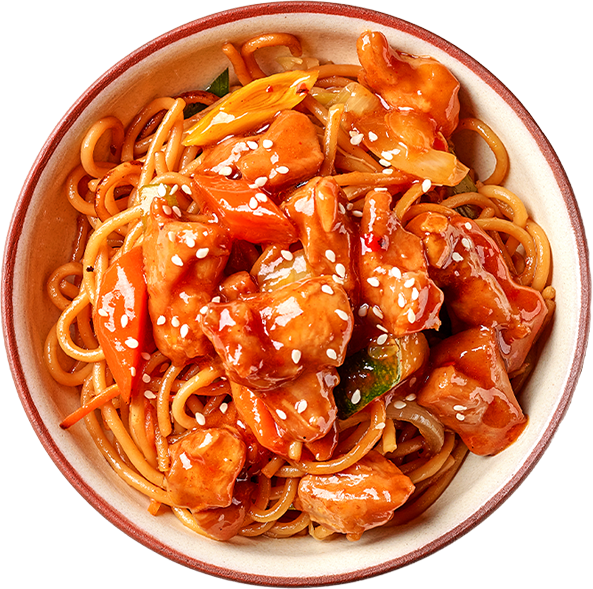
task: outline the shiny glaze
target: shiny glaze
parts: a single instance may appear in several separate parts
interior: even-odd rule
[[[426,213],[414,218],[406,228],[423,240],[430,266],[430,275],[444,292],[449,313],[456,321],[456,331],[469,326],[487,326],[495,330],[502,355],[509,373],[520,368],[547,314],[547,308],[539,292],[514,282],[496,244],[472,221],[459,215],[446,216],[433,213]]]
[[[523,429],[527,421],[514,395],[499,348],[495,332],[487,327],[473,327],[446,339],[431,351],[431,371],[426,382],[417,395],[418,403],[432,411],[445,426],[458,433],[472,452],[481,455],[493,455],[504,449],[516,439]]]
[[[403,474],[394,464],[375,451],[371,451],[354,465],[338,473],[331,475],[306,475],[300,481],[298,491],[298,501],[301,508],[310,515],[312,520],[331,530],[348,535],[356,539],[365,531],[386,523],[392,516],[394,511],[404,503],[414,490],[414,486],[409,478]]]

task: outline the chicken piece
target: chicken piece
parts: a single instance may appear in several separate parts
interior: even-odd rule
[[[245,179],[252,183],[258,183],[260,178],[268,179],[264,185],[266,190],[272,192],[278,192],[296,184],[307,180],[317,174],[324,160],[315,128],[313,124],[305,114],[292,110],[285,110],[278,115],[264,134],[257,136],[258,144],[257,148],[242,155],[238,161],[237,166]]]
[[[258,287],[249,273],[245,271],[241,271],[232,274],[223,280],[218,287],[218,291],[222,296],[225,301],[235,300],[243,296],[258,292]]]
[[[493,455],[508,447],[522,432],[527,421],[516,399],[507,375],[494,332],[486,328],[472,328],[445,339],[432,350],[431,357],[432,369],[426,382],[418,393],[417,402],[428,409],[447,427],[458,433],[472,453],[483,455]]]
[[[148,303],[155,342],[160,351],[176,365],[184,365],[191,359],[209,353],[212,349],[196,318],[200,309],[211,300],[224,269],[230,250],[228,237],[218,225],[184,221],[167,203],[164,198],[154,198],[151,204],[151,212],[143,243],[143,252],[148,292]]]
[[[356,237],[356,230],[352,220],[346,212],[347,201],[340,187],[333,178],[316,177],[294,192],[282,205],[282,209],[297,227],[299,238],[303,246],[308,263],[317,276],[332,276],[335,281],[343,285],[354,304],[357,298],[358,280],[353,266]]]
[[[421,240],[415,235],[404,229],[391,208],[391,195],[387,192],[375,191],[367,195],[360,227],[361,245],[359,260],[359,268],[362,299],[376,311],[367,316],[384,325],[394,336],[399,337],[440,326],[439,312],[444,299],[443,294],[430,278],[428,274],[428,267]]]
[[[302,509],[309,514],[312,520],[338,533],[346,534],[352,539],[358,539],[365,531],[384,524],[390,520],[395,510],[404,504],[415,488],[410,479],[405,475],[391,462],[375,451],[371,451],[354,465],[341,472],[329,475],[306,475],[301,479],[298,489],[298,500]]]
[[[245,463],[246,453],[245,445],[238,433],[230,428],[206,428],[193,431],[168,447],[171,460],[171,467],[167,476],[168,490],[176,505],[183,506],[195,511],[219,507],[229,507],[232,501],[235,482]]]
[[[460,107],[458,96],[460,84],[450,71],[442,64],[430,57],[417,57],[392,50],[386,38],[382,33],[367,31],[360,35],[357,45],[358,56],[364,72],[360,77],[360,81],[381,95],[388,104],[398,109],[405,110],[412,109],[430,116],[437,124],[437,129],[448,138],[457,127]]]
[[[216,539],[222,541],[228,541],[238,533],[243,526],[245,517],[251,506],[255,488],[254,484],[247,481],[238,481],[235,485],[234,493],[231,504],[227,507],[207,509],[193,514],[198,524],[207,534]]]
[[[271,390],[295,378],[307,370],[317,370],[330,366],[336,367],[342,364],[353,327],[353,318],[348,298],[343,288],[330,279],[323,277],[317,277],[299,281],[271,292],[259,293],[226,303],[209,303],[200,317],[202,328],[222,360],[229,377],[236,382],[256,390]]]
[[[282,436],[293,441],[312,442],[325,436],[330,430],[337,416],[337,409],[333,396],[332,391],[339,381],[337,371],[333,368],[328,368],[315,372],[306,372],[293,381],[273,390],[260,392],[260,397],[281,429],[287,432]]]
[[[470,326],[486,326],[496,330],[499,345],[509,374],[521,367],[547,314],[547,308],[541,294],[533,289],[516,284],[511,278],[509,271],[495,242],[470,220],[460,215],[446,216],[434,213],[426,213],[414,218],[406,228],[422,239],[425,246],[430,267],[430,275],[444,292],[449,313],[459,322],[458,331]]]

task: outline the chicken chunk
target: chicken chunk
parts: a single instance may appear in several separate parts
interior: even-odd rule
[[[171,460],[171,467],[167,477],[168,489],[175,504],[197,511],[220,507],[229,507],[232,501],[235,482],[245,463],[245,444],[237,433],[229,428],[208,428],[195,430],[168,447]]]
[[[226,303],[209,303],[200,317],[202,328],[222,360],[229,375],[234,381],[256,390],[271,390],[299,376],[306,370],[316,370],[331,366],[336,367],[342,364],[353,327],[353,318],[347,295],[341,286],[326,277],[316,277],[296,282],[271,292],[259,293]]]
[[[407,229],[422,239],[425,246],[430,267],[430,275],[444,292],[450,314],[460,323],[459,331],[465,327],[482,325],[493,328],[497,333],[499,345],[509,373],[520,368],[540,329],[547,313],[547,308],[540,293],[530,288],[516,284],[513,280],[496,244],[475,223],[460,215],[455,215],[450,218],[437,213],[425,213],[415,218],[408,224]]]
[[[527,420],[515,397],[507,375],[494,332],[486,328],[472,328],[446,339],[433,349],[431,356],[432,369],[426,382],[418,393],[417,402],[428,409],[447,427],[458,433],[470,450],[478,455],[493,455],[503,450],[517,438],[525,427]]]
[[[390,520],[395,510],[404,504],[415,488],[409,477],[405,475],[391,462],[375,451],[371,451],[357,463],[341,472],[330,475],[306,475],[301,479],[298,489],[298,500],[303,510],[309,514],[312,520],[335,532],[346,534],[352,539],[358,539],[365,531],[384,524]]]
[[[362,300],[372,307],[379,310],[375,313],[368,313],[369,317],[382,318],[383,325],[395,336],[401,336],[440,326],[439,312],[444,299],[443,293],[429,277],[427,262],[420,239],[403,228],[391,208],[391,195],[387,192],[374,191],[367,196],[361,222],[361,246],[359,260],[359,266]]]
[[[353,265],[355,258],[356,232],[352,220],[346,212],[347,201],[338,184],[331,178],[316,177],[297,190],[283,203],[282,208],[295,225],[309,265],[317,276],[333,276],[334,280],[342,284],[353,301],[357,299],[358,280]]]
[[[199,309],[211,300],[223,272],[230,250],[228,237],[217,225],[185,221],[167,203],[164,198],[155,198],[151,205],[151,213],[143,243],[143,252],[147,283],[149,312],[151,317],[155,342],[160,351],[176,365],[184,365],[191,359],[208,353],[212,348],[196,319]]]

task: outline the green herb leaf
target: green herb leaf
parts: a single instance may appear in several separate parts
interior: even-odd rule
[[[229,68],[227,68],[214,80],[206,90],[221,98],[230,92],[230,87]],[[187,105],[184,109],[184,119],[190,118],[192,116],[205,109],[206,105],[199,103],[193,103]]]

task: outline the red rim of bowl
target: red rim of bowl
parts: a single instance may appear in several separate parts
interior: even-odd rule
[[[301,2],[297,1],[251,5],[218,13],[187,23],[147,43],[120,61],[104,74],[82,95],[61,120],[44,145],[25,181],[15,208],[7,238],[3,264],[2,315],[5,345],[16,388],[28,418],[45,449],[62,473],[79,493],[98,511],[118,528],[140,543],[175,562],[202,572],[235,581],[260,585],[283,586],[318,586],[360,580],[393,570],[412,563],[444,547],[473,528],[503,503],[535,466],[550,442],[569,405],[582,368],[589,334],[591,282],[588,251],[582,219],[568,178],[554,150],[531,116],[513,94],[492,74],[467,54],[442,38],[416,25],[387,14],[353,6],[322,2]],[[517,114],[536,142],[552,171],[562,194],[577,243],[583,305],[580,311],[577,349],[563,395],[549,425],[534,449],[508,484],[462,524],[420,549],[378,565],[343,574],[314,577],[280,577],[248,574],[215,566],[192,558],[169,547],[156,538],[139,529],[123,514],[117,511],[85,483],[57,446],[41,418],[28,389],[19,355],[14,327],[12,298],[16,255],[25,217],[32,197],[42,172],[62,138],[93,99],[129,68],[167,45],[215,26],[268,14],[292,14],[296,13],[335,15],[355,18],[382,25],[413,35],[441,49],[466,66],[492,88]]]

